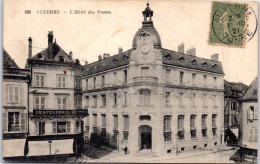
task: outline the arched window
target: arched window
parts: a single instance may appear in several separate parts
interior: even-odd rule
[[[59,60],[59,62],[64,62],[64,58],[62,57],[60,57]]]
[[[150,101],[151,93],[149,90],[141,90],[139,94],[139,101],[141,106],[149,106],[150,105]]]

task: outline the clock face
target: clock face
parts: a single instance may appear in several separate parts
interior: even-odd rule
[[[141,48],[142,53],[147,54],[149,51],[149,46],[147,45],[143,45]]]

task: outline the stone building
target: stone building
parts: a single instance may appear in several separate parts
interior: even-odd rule
[[[4,49],[3,51],[3,81],[2,108],[3,106],[2,113],[2,124],[3,138],[2,145],[4,150],[2,154],[3,158],[24,156],[24,151],[28,129],[28,86],[30,81],[29,70],[20,69],[14,61]]]
[[[56,43],[56,39],[53,43],[53,33],[51,30],[48,34],[48,47],[42,51],[33,56],[32,55],[32,41],[31,37],[28,39],[29,43],[29,57],[27,60],[26,68],[30,70],[32,79],[31,80],[31,84],[29,90],[29,116],[30,120],[29,122],[28,151],[28,156],[67,154],[79,153],[83,145],[83,119],[87,114],[87,110],[83,109],[81,102],[82,98],[81,79],[83,68],[80,64],[79,59],[72,59],[72,51],[68,54]],[[52,146],[51,152],[49,152],[49,146]],[[41,149],[36,149],[33,147],[41,147]]]
[[[223,124],[224,120],[224,76],[222,65],[218,60],[218,54],[213,54],[211,60],[198,57],[194,48],[188,50],[186,55],[184,51],[184,45],[180,45],[177,52],[163,48],[159,33],[154,27],[152,19],[153,13],[148,4],[143,13],[144,19],[142,23],[142,27],[137,31],[133,39],[132,49],[125,51],[120,47],[118,54],[111,56],[107,54],[100,56],[97,62],[86,64],[82,79],[82,90],[83,88],[82,104],[84,108],[88,108],[89,114],[85,119],[86,133],[87,139],[93,134],[101,135],[104,140],[117,147],[120,152],[127,147],[130,153],[137,153],[141,150],[148,149],[157,155],[162,155],[168,153],[183,152],[195,149],[208,149],[216,146],[222,143],[224,132]]]
[[[243,161],[253,162],[257,162],[258,141],[258,78],[256,77],[251,84],[248,89],[243,96],[239,99],[240,103],[239,106],[240,110],[239,115],[240,120],[239,123],[239,143],[241,156]]]

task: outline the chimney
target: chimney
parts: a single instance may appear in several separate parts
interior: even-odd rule
[[[69,57],[72,61],[72,59],[73,54],[71,50],[69,53]]]
[[[103,54],[103,59],[110,57],[110,54],[106,53]]]
[[[196,56],[196,50],[194,47],[189,49],[185,52],[189,55]]]
[[[85,62],[85,66],[88,65],[88,61],[86,59]]]
[[[218,54],[214,54],[211,56],[211,60],[218,61],[218,60],[219,55]]]
[[[101,59],[102,61],[102,56],[100,54],[98,57],[99,62]]]
[[[178,47],[178,52],[180,53],[184,53],[184,44],[182,42]]]
[[[53,39],[53,31],[49,31],[48,36],[48,59],[52,59],[53,57],[53,45],[52,47]]]
[[[119,53],[122,53],[123,52],[123,48],[121,47],[119,47]]]
[[[29,58],[32,58],[32,40],[30,36],[28,40],[29,44],[28,55]]]

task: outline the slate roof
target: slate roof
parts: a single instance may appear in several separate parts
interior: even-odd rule
[[[190,55],[185,54],[177,52],[170,50],[165,49],[161,49],[163,60],[163,64],[165,64],[177,66],[182,67],[199,70],[216,73],[223,74],[224,74],[223,70],[222,65],[220,62],[208,59],[201,58],[196,56]]]
[[[15,68],[19,69],[19,67],[10,56],[6,51],[7,50],[3,49],[3,68]]]
[[[240,100],[243,101],[247,101],[251,100],[256,101],[258,100],[258,77],[256,77],[250,85],[248,89],[244,94]]]
[[[225,80],[224,83],[225,97],[237,97],[237,98],[242,96],[244,92],[248,89],[248,86],[240,82],[237,83],[233,82],[229,82]]]

